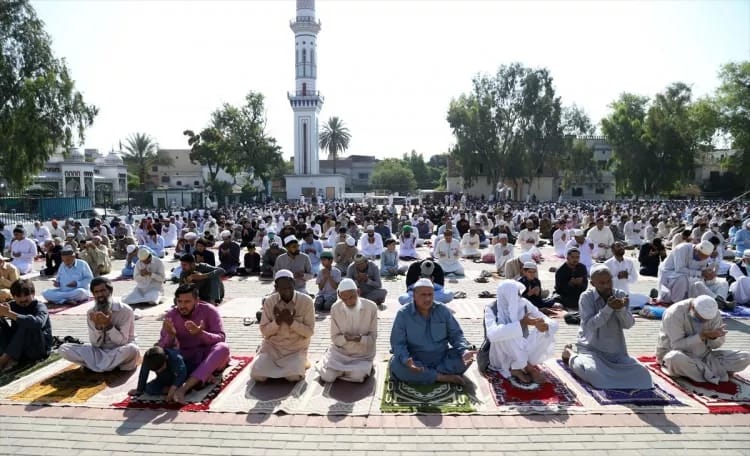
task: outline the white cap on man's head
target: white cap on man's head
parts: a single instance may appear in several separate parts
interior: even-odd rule
[[[190,240],[194,240],[198,237],[196,233],[192,232],[189,232],[184,235],[184,239],[189,241]]]
[[[415,282],[413,288],[424,287],[434,288],[432,281],[426,278],[422,278]]]
[[[278,271],[277,271],[274,277],[274,280],[277,280],[281,278],[287,278],[294,279],[294,275],[293,274],[290,270],[286,269],[282,269]]]
[[[288,245],[289,243],[296,242],[298,243],[298,239],[293,235],[289,235],[284,238],[284,245]]]
[[[352,247],[354,246],[356,242],[354,238],[350,236],[347,236],[345,243],[349,246]]]
[[[140,261],[144,261],[149,258],[152,254],[151,250],[146,247],[142,247],[140,248],[139,248],[137,256]]]
[[[713,319],[719,311],[717,303],[715,299],[707,295],[703,295],[697,297],[693,299],[693,306],[696,312],[702,318],[708,320]]]
[[[129,254],[133,252],[138,247],[134,244],[133,244],[126,246],[126,252]]]
[[[714,251],[715,247],[714,246],[710,241],[706,240],[704,240],[697,245],[697,248],[702,254],[707,255],[711,255]]]
[[[339,292],[353,290],[357,290],[357,286],[353,279],[345,278],[339,284],[337,290]]]
[[[750,258],[750,249],[747,249],[743,251],[743,258]]]
[[[528,261],[523,263],[523,269],[532,269],[537,270],[537,264],[533,261]]]
[[[373,225],[369,225],[366,227],[366,231],[374,231],[374,227]]]
[[[231,237],[231,232],[227,230],[225,230],[221,232],[220,235],[222,239],[226,239]]]

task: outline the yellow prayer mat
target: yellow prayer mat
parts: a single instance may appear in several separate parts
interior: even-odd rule
[[[77,366],[70,366],[48,378],[33,384],[22,391],[9,397],[10,400],[34,403],[84,403],[106,388],[122,384],[133,372],[126,372],[118,370],[102,373],[91,372]]]

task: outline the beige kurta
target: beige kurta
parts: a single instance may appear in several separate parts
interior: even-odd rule
[[[348,381],[362,382],[371,372],[376,349],[377,327],[377,319],[378,309],[376,303],[360,297],[360,303],[357,309],[349,311],[343,301],[338,300],[331,309],[330,335],[332,343],[317,366],[317,370],[324,381],[333,381],[338,377]],[[362,336],[359,342],[345,340],[345,335]]]
[[[4,262],[0,269],[0,302],[4,302],[12,299],[10,288],[11,284],[19,279],[19,271],[15,266],[8,262]]]
[[[307,295],[295,292],[292,301],[288,303],[282,301],[278,293],[274,293],[266,297],[264,301],[260,325],[263,341],[256,360],[252,365],[251,378],[283,378],[299,376],[303,376],[308,365],[307,352],[314,331],[315,315],[313,300]],[[292,326],[285,323],[280,325],[275,322],[274,308],[293,310],[294,320]]]

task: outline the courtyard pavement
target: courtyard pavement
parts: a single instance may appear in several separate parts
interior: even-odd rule
[[[39,406],[0,399],[0,454],[79,455],[149,454],[252,455],[343,454],[356,455],[484,454],[669,455],[719,454],[728,456],[750,454],[750,414],[715,415],[702,411],[675,413],[671,411],[643,413],[619,409],[615,412],[525,414],[520,413],[457,415],[397,415],[365,412],[354,415],[255,412],[251,410],[195,412],[119,409],[103,406]],[[254,278],[233,278],[225,282],[227,298],[220,308],[232,354],[253,355],[261,341],[257,324],[245,326],[242,319],[256,315],[262,297],[272,291],[272,285]],[[492,270],[493,266],[465,261],[466,277],[445,285],[451,289],[465,291],[469,297],[449,303],[471,343],[481,345],[483,308],[489,300],[477,298],[479,291],[496,291],[497,278],[484,285],[473,281],[483,269]],[[404,291],[403,277],[383,284],[389,291],[385,309],[380,312],[376,362],[388,359],[390,330],[398,305],[396,297]],[[161,326],[160,316],[169,308],[175,285],[166,283],[166,301],[156,307],[140,309],[136,327],[141,348],[156,343]],[[635,327],[625,333],[631,355],[652,354],[660,322],[638,319]],[[87,304],[52,315],[53,334],[87,339],[84,316]],[[750,320],[727,320],[729,331],[726,348],[750,349]],[[329,343],[329,327],[327,318],[317,321],[309,356],[313,362],[324,353]],[[551,248],[542,248],[545,259],[539,269],[544,288],[553,288],[554,274],[548,270],[563,261],[552,257]],[[577,328],[562,322],[556,341],[556,353],[576,338]],[[646,294],[657,284],[655,278],[641,278],[630,290]],[[133,286],[132,281],[114,281],[115,295],[122,296]],[[51,286],[51,279],[36,278],[37,294]],[[164,261],[167,271],[179,264],[168,259]],[[121,269],[123,261],[115,261],[114,271]]]

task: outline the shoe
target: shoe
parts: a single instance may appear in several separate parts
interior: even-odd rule
[[[731,312],[734,311],[736,306],[734,302],[727,301],[726,299],[721,296],[716,296],[715,299],[720,310],[723,310],[727,312]]]
[[[651,299],[655,299],[659,297],[658,291],[656,288],[652,288],[650,291],[649,296]]]

